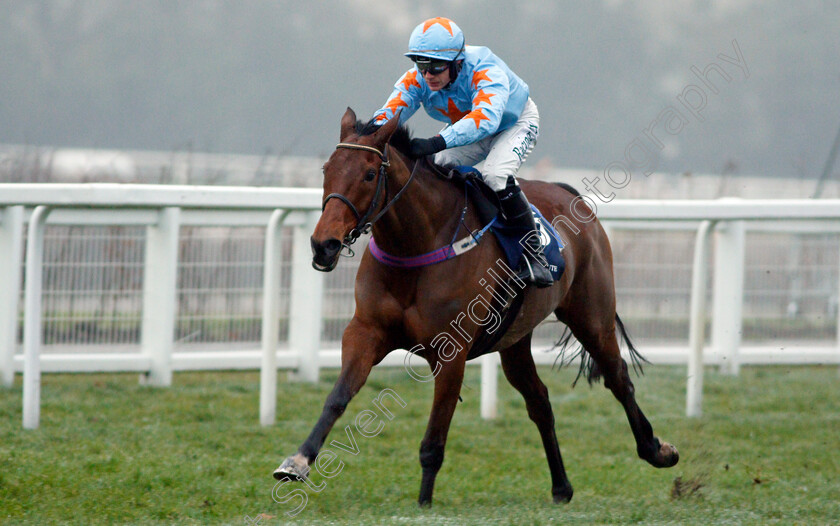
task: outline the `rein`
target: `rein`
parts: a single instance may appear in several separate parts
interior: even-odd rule
[[[324,210],[328,201],[333,198],[337,198],[350,208],[357,221],[356,225],[345,237],[343,245],[348,248],[362,235],[370,231],[374,223],[380,219],[395,203],[405,191],[413,179],[420,161],[416,161],[408,180],[392,199],[386,203],[374,217],[373,215],[379,206],[383,191],[386,199],[388,194],[388,185],[387,168],[391,166],[388,157],[388,144],[383,151],[370,146],[350,143],[339,143],[335,149],[346,149],[366,151],[377,154],[381,159],[376,190],[372,201],[364,215],[360,215],[357,209],[347,197],[338,193],[329,194],[324,200],[322,206],[322,211]]]
[[[372,146],[349,143],[338,143],[335,149],[347,149],[371,152],[380,157],[379,177],[373,199],[363,216],[351,201],[345,196],[339,193],[331,193],[323,200],[322,212],[330,199],[338,199],[350,209],[357,221],[356,225],[345,237],[342,243],[343,247],[347,248],[350,256],[354,255],[350,246],[357,241],[360,236],[369,232],[375,222],[381,218],[395,203],[405,191],[413,180],[416,172],[423,159],[418,159],[412,169],[408,180],[398,192],[377,212],[383,192],[387,200],[388,190],[387,169],[390,165],[387,143],[383,152]],[[451,259],[477,246],[481,238],[495,223],[495,218],[477,232],[470,232],[468,236],[456,241],[457,229],[450,244],[428,253],[410,257],[393,256],[380,249],[372,237],[368,247],[375,259],[389,266],[404,268],[416,268],[430,265]],[[461,224],[466,210],[466,205],[462,213]]]

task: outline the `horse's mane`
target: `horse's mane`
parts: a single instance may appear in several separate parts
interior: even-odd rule
[[[401,153],[413,161],[417,158],[411,154],[410,142],[412,137],[411,130],[405,125],[400,125],[395,131],[391,137],[389,143]],[[362,121],[357,121],[356,126],[356,132],[361,136],[371,135],[381,126],[372,119],[366,122]]]
[[[562,188],[573,195],[578,196],[576,197],[581,197],[581,195],[577,189],[568,184],[560,182],[557,182],[553,184],[555,184],[561,188]]]
[[[397,127],[390,139],[389,144],[411,161],[417,161],[419,158],[411,153],[411,148],[410,143],[412,139],[412,133],[408,127],[404,124]],[[454,184],[460,188],[463,184],[463,180],[450,179],[447,175],[453,166],[442,165],[434,162],[434,155],[429,155],[425,159],[430,168],[439,176],[449,180]],[[372,135],[381,126],[372,119],[369,122],[357,121],[355,129],[360,136]]]

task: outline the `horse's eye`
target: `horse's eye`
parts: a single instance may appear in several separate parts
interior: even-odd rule
[[[366,181],[371,181],[375,178],[376,174],[376,172],[375,171],[371,169],[365,174],[364,179]]]

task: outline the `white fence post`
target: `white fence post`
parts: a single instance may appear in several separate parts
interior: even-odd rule
[[[275,210],[272,214],[266,229],[264,261],[263,296],[263,304],[261,338],[261,345],[262,351],[260,375],[260,424],[266,427],[274,424],[276,413],[277,368],[277,350],[279,342],[279,328],[280,302],[279,294],[281,274],[282,251],[281,238],[282,224],[290,211]]]
[[[14,358],[17,343],[17,329],[18,305],[20,297],[23,229],[23,206],[10,206],[4,208],[0,222],[0,254],[4,254],[0,259],[0,381],[4,386],[9,387],[13,386],[15,373]]]
[[[712,343],[716,353],[722,358],[721,373],[737,375],[740,369],[739,350],[741,342],[744,277],[745,241],[745,229],[743,221],[720,222],[715,234],[715,258],[712,336]]]
[[[24,351],[23,388],[23,429],[38,429],[40,416],[40,350],[42,333],[41,312],[41,304],[44,236],[46,225],[46,219],[50,212],[50,208],[45,206],[37,206],[30,219],[27,238],[26,257],[23,346]]]
[[[295,227],[293,232],[291,297],[289,323],[289,342],[291,350],[299,355],[299,366],[294,374],[289,375],[292,379],[309,382],[317,382],[319,377],[319,356],[323,293],[323,273],[314,270],[311,263],[312,259],[310,236],[320,216],[320,211],[307,213],[304,225]]]
[[[481,399],[480,411],[482,419],[488,420],[497,418],[498,365],[499,361],[499,357],[498,353],[488,353],[481,357]]]
[[[693,265],[689,328],[689,351],[686,394],[686,417],[699,417],[702,413],[702,397],[704,365],[703,350],[705,339],[706,296],[707,274],[707,260],[709,232],[715,223],[711,221],[702,221],[696,234]]]
[[[142,352],[150,357],[151,367],[146,376],[140,379],[152,386],[170,386],[172,381],[172,357],[176,312],[178,251],[179,243],[180,207],[168,207],[160,210],[158,224],[146,228],[146,242],[143,297],[143,315],[141,333],[141,344]]]

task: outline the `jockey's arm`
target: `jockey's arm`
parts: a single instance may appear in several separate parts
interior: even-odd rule
[[[443,130],[441,134],[446,143],[447,148],[455,147],[473,143],[493,135],[498,131],[509,96],[508,78],[501,68],[491,66],[486,68],[480,68],[475,72],[471,83],[472,91],[472,104],[471,111],[457,122]]]
[[[421,104],[420,85],[416,78],[418,73],[416,68],[410,68],[397,82],[394,86],[394,89],[383,107],[376,111],[373,116],[376,123],[381,124],[388,121],[398,113],[400,114],[400,125],[404,124],[417,110]]]

